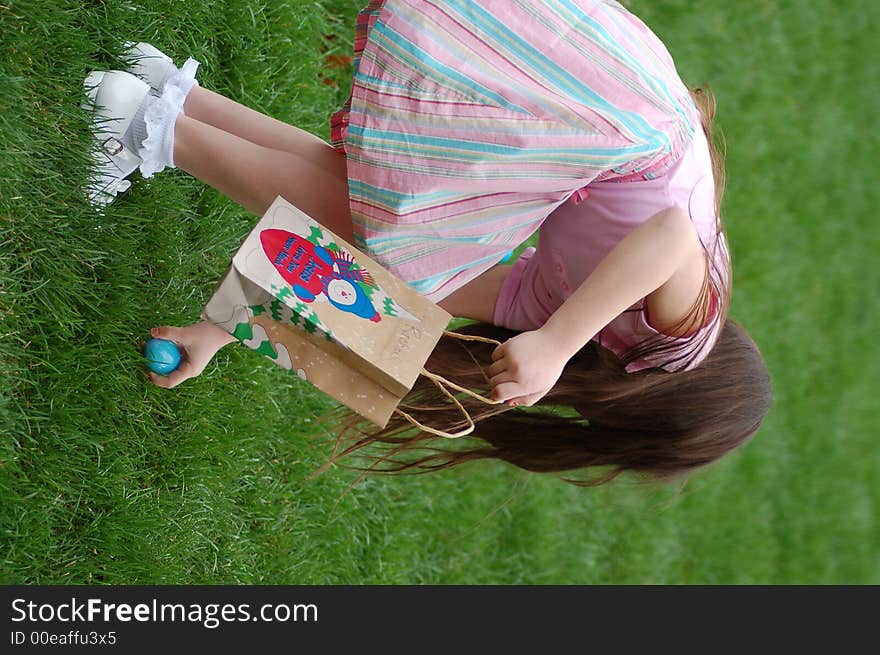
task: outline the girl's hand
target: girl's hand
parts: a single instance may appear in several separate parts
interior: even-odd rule
[[[159,387],[168,388],[173,388],[186,380],[200,375],[219,349],[236,339],[216,326],[207,322],[202,322],[183,327],[162,326],[151,329],[151,337],[174,341],[181,350],[181,362],[178,368],[167,376],[163,376],[152,372],[148,373],[151,381]]]
[[[535,330],[522,333],[508,340],[496,348],[492,353],[493,363],[489,369],[493,399],[513,405],[522,405],[531,406],[546,394],[557,382],[567,361],[565,357],[561,356],[545,332]]]

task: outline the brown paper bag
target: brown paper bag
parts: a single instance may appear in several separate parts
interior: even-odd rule
[[[474,395],[422,370],[424,365],[452,316],[279,196],[249,234],[207,304],[201,318],[214,323],[278,365],[305,380],[382,428],[396,410],[401,398],[411,389],[420,373],[426,373],[461,408],[454,396],[445,389],[445,384]],[[456,437],[430,428],[419,426],[433,433]]]

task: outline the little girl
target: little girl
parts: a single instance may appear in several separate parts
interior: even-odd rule
[[[379,440],[395,447],[375,460],[386,471],[441,468],[488,456],[534,471],[567,471],[588,467],[610,467],[593,485],[629,469],[664,478],[690,473],[737,447],[756,431],[770,407],[769,375],[755,344],[727,314],[730,298],[730,258],[719,215],[724,175],[708,129],[715,107],[710,93],[687,90],[662,42],[637,18],[613,0],[473,1],[373,0],[357,20],[351,99],[331,120],[331,144],[198,86],[192,58],[179,71],[163,53],[144,43],[131,48],[132,72],[91,73],[85,84],[106,120],[97,131],[104,158],[91,192],[95,200],[112,199],[136,166],[147,177],[166,167],[179,167],[260,215],[279,194],[364,251],[454,315],[480,321],[468,331],[504,340],[495,348],[441,340],[427,366],[463,385],[490,388],[497,407],[468,403],[483,444],[470,450],[435,448],[418,459],[392,459],[398,452],[420,449],[431,434],[410,435],[409,424],[394,420],[383,430],[360,438],[342,455]],[[185,363],[167,378],[152,374],[153,383],[169,388],[201,373],[216,351],[233,338],[206,322],[182,328],[154,327],[152,335],[176,341],[186,350]],[[510,267],[497,262],[539,228],[539,242]],[[418,384],[404,403],[432,404],[432,386]],[[511,411],[511,407],[536,405],[573,407],[578,413]],[[446,414],[422,410],[421,417],[435,423]]]

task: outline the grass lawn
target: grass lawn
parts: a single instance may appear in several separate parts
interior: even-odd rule
[[[735,288],[732,315],[746,325],[761,348],[772,371],[776,403],[762,430],[747,446],[681,487],[643,487],[630,480],[587,491],[499,464],[476,463],[429,476],[369,478],[341,497],[355,475],[339,468],[307,480],[331,451],[317,418],[333,404],[242,346],[226,347],[202,376],[170,392],[148,382],[136,345],[153,325],[193,323],[255,217],[179,170],[140,180],[101,216],[78,192],[86,173],[89,117],[78,108],[87,71],[117,67],[125,39],[150,40],[181,62],[190,54],[201,61],[201,84],[327,138],[327,117],[345,99],[348,70],[325,71],[325,56],[349,54],[356,0],[117,1],[11,0],[0,7],[0,455],[0,583],[855,583],[880,583],[880,455],[878,451],[878,315],[877,136],[873,111],[880,101],[873,25],[880,24],[880,3],[857,0],[633,0],[627,4],[665,40],[686,82],[709,82],[719,98],[718,119],[728,141],[729,182],[724,211],[734,259]]]

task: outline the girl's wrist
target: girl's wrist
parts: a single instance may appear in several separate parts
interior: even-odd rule
[[[571,335],[568,330],[562,329],[551,321],[547,321],[544,325],[536,330],[542,335],[542,339],[546,344],[546,353],[552,353],[553,357],[560,360],[563,366],[579,351],[583,344],[576,344],[572,343]]]
[[[237,340],[234,336],[209,321],[203,321],[200,325],[208,337],[218,350],[224,346]]]

